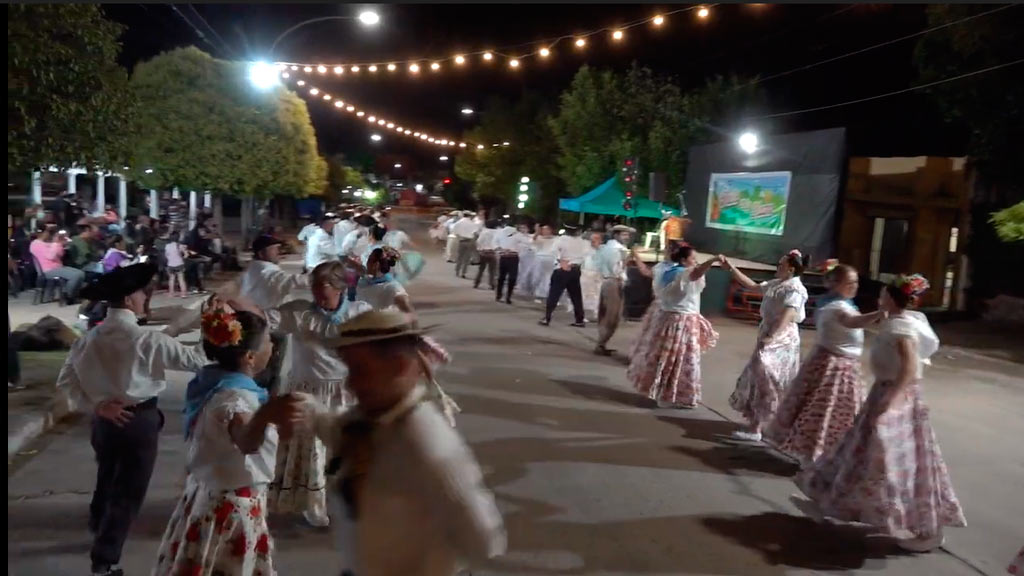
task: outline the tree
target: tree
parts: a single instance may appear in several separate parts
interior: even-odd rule
[[[530,200],[521,212],[537,217],[548,218],[555,216],[558,196],[564,189],[558,174],[557,151],[548,123],[550,113],[543,98],[533,93],[528,93],[514,103],[494,98],[485,107],[478,126],[466,132],[463,139],[469,142],[484,143],[484,149],[469,148],[456,158],[455,175],[471,184],[478,203],[485,208],[501,208],[510,213],[516,204],[520,178],[527,175],[536,185],[540,194]],[[509,147],[499,144],[509,141]]]
[[[710,79],[701,89],[685,94],[669,79],[657,77],[648,69],[634,65],[627,73],[619,73],[582,67],[567,90],[561,95],[559,112],[549,122],[559,149],[558,163],[570,194],[579,195],[619,172],[623,161],[630,156],[639,157],[641,172],[639,190],[645,189],[648,172],[665,172],[669,189],[680,189],[685,181],[687,159],[690,146],[711,141],[716,136],[710,128],[758,101],[760,93],[751,82],[734,77]]]
[[[220,61],[193,47],[166,52],[137,66],[130,80],[140,101],[139,134],[131,166],[141,185],[150,188],[178,187],[188,190],[209,190],[247,197],[265,198],[272,195],[305,196],[322,191],[326,185],[327,165],[317,152],[316,138],[305,102],[294,93],[281,87],[262,93],[249,86],[246,63]]]
[[[355,168],[348,165],[344,154],[336,154],[326,158],[327,172],[327,186],[324,196],[332,203],[340,203],[341,191],[347,187],[358,188],[366,188],[367,184],[361,172]]]
[[[990,221],[994,226],[998,237],[1004,242],[1019,242],[1024,241],[1024,202],[1020,202],[1012,206],[992,214]]]
[[[115,63],[120,47],[118,39],[123,27],[105,19],[98,5],[80,4],[8,4],[8,171],[28,170],[49,165],[120,168],[128,158],[132,139],[132,118],[136,108],[133,96],[127,85],[127,72]]]

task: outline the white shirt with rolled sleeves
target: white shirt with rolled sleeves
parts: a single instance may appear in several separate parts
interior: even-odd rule
[[[360,512],[357,521],[351,520],[340,496],[328,500],[336,509],[331,519],[343,553],[343,567],[358,575],[387,576],[454,576],[464,564],[476,564],[504,553],[507,546],[507,536],[493,496],[484,484],[479,466],[466,443],[441,413],[434,402],[421,402],[426,392],[420,386],[393,409],[375,419],[374,456],[366,477],[359,502]],[[335,454],[343,425],[359,414],[356,408],[346,412],[322,412],[316,419],[317,434]]]
[[[530,237],[511,227],[506,227],[499,231],[498,230],[497,239],[498,248],[502,254],[519,254],[524,253],[531,247],[531,241]]]
[[[481,230],[476,242],[476,247],[478,251],[495,251],[498,247],[498,230],[494,229],[486,228]]]
[[[690,278],[690,270],[683,269],[679,271],[669,284],[665,285],[660,289],[659,297],[662,310],[684,314],[700,314],[701,294],[706,285],[706,275],[696,280]],[[664,274],[671,266],[663,269],[656,280],[661,283]]]
[[[314,223],[309,223],[302,228],[297,235],[297,240],[301,242],[306,242],[308,239],[317,228],[319,228],[318,224]]]
[[[461,239],[472,239],[477,233],[481,229],[482,225],[477,224],[472,218],[463,218],[452,226],[451,233],[460,238]]]
[[[814,316],[817,337],[816,344],[834,354],[855,358],[860,358],[863,352],[864,334],[862,329],[848,328],[840,324],[840,316],[845,315],[855,315],[859,312],[852,303],[844,300],[835,300],[815,310]]]
[[[344,243],[349,233],[358,228],[358,225],[350,219],[347,220],[342,220],[335,223],[332,234],[337,254],[342,255],[344,254]]]
[[[166,387],[166,372],[170,370],[195,372],[209,362],[200,345],[186,346],[165,333],[141,328],[134,313],[128,310],[111,308],[102,324],[90,330],[75,342],[57,379],[56,386],[62,399],[62,408],[71,411],[93,407],[100,402],[108,400],[119,400],[129,405],[137,404],[158,396]]]
[[[293,300],[277,308],[265,311],[271,330],[292,335],[290,350],[291,366],[290,379],[297,382],[342,381],[348,376],[347,368],[333,349],[327,347],[326,342],[338,335],[343,324],[333,324],[328,316],[306,300]],[[367,302],[357,301],[351,302],[343,300],[342,305],[344,309],[340,318],[342,322],[373,309]]]
[[[589,246],[589,242],[577,236],[564,235],[556,238],[552,246],[552,252],[557,261],[568,261],[570,265],[581,265],[586,257]]]
[[[307,243],[305,257],[305,267],[310,271],[322,263],[336,258],[337,252],[332,235],[321,228],[317,228],[310,236]]]
[[[284,271],[275,263],[258,260],[253,260],[241,276],[239,282],[239,293],[253,302],[262,309],[276,308],[292,299],[292,294],[295,290],[309,287],[309,276],[289,273]]]
[[[362,256],[370,244],[369,233],[368,229],[358,225],[345,235],[340,251],[338,252],[339,256],[358,257]]]

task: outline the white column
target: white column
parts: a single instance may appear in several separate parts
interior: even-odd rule
[[[150,207],[149,216],[154,219],[159,219],[159,196],[158,192],[154,189],[150,189]]]
[[[119,174],[118,204],[118,213],[122,222],[125,221],[127,214],[127,181],[125,176]]]
[[[78,172],[76,169],[71,169],[66,172],[67,176],[67,190],[71,195],[75,195],[77,192],[77,181],[76,179]]]
[[[173,187],[172,192],[172,199],[176,200],[180,199],[180,193],[178,187]]]
[[[95,214],[99,215],[103,214],[106,202],[105,201],[105,174],[101,172],[97,174],[97,179],[95,199],[96,208],[95,209]]]
[[[197,196],[197,192],[193,190],[189,192],[188,209],[188,229],[191,230],[195,226],[196,222]]]
[[[42,205],[42,176],[40,171],[33,171],[31,174],[31,206]],[[37,218],[33,217],[31,220],[31,229],[34,233],[37,223]]]
[[[212,193],[209,191],[204,191],[203,206],[206,210],[212,208]]]

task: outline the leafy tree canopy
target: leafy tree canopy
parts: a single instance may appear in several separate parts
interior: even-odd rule
[[[90,168],[98,167],[119,169],[129,157],[133,113],[136,109],[132,93],[127,88],[127,72],[115,63],[120,47],[118,39],[123,27],[105,19],[98,4],[8,4],[8,171],[24,170],[53,165],[69,168],[72,164]]]
[[[1020,202],[1012,206],[1003,210],[996,212],[991,215],[991,222],[994,226],[997,234],[1002,241],[1007,242],[1019,242],[1024,241],[1024,202]]]
[[[189,190],[210,190],[244,196],[265,197],[271,195],[304,196],[322,191],[326,185],[327,165],[317,152],[316,139],[305,102],[294,93],[282,87],[263,92],[253,89],[247,79],[247,63],[217,60],[192,46],[165,53],[137,66],[130,81],[140,100],[139,133],[131,165],[141,185],[153,188],[178,187]]]

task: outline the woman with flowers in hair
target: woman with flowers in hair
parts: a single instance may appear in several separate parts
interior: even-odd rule
[[[929,287],[923,276],[899,276],[882,290],[878,306],[888,317],[874,341],[869,356],[875,382],[853,426],[834,449],[796,476],[796,484],[812,501],[794,499],[797,506],[815,518],[827,517],[871,525],[898,539],[898,544],[908,551],[925,552],[942,545],[944,526],[963,527],[966,523],[961,507],[954,493],[948,471],[929,420],[929,410],[923,401],[921,388],[923,367],[938,348],[939,342],[926,317],[919,312],[908,310]]]
[[[775,416],[785,389],[797,374],[800,364],[800,339],[797,325],[805,319],[805,305],[809,297],[800,277],[806,265],[804,257],[799,250],[794,249],[779,259],[775,279],[759,283],[755,282],[733,266],[723,257],[722,262],[741,286],[759,291],[762,295],[760,310],[761,319],[754,353],[737,381],[736,387],[729,399],[730,406],[742,414],[750,423],[747,431],[734,431],[733,436],[741,440],[760,441],[763,429]]]
[[[656,401],[660,407],[695,408],[701,397],[701,381],[700,361],[702,353],[717,343],[718,335],[707,320],[700,313],[700,296],[706,284],[705,274],[719,258],[712,258],[698,265],[695,251],[690,245],[678,245],[672,248],[670,267],[665,268],[654,277],[656,298],[650,307],[658,309],[645,318],[645,330],[634,349],[627,375],[637,391]]]
[[[859,283],[857,269],[831,260],[824,277],[829,292],[817,301],[815,316],[817,340],[812,353],[804,363],[781,403],[778,413],[766,429],[765,437],[782,451],[806,466],[831,449],[852,425],[864,398],[864,388],[859,374],[864,341],[863,328],[882,319],[885,313],[881,310],[861,315],[853,302]]]
[[[204,314],[201,321],[204,352],[215,363],[204,367],[188,385],[185,412],[188,475],[185,491],[169,521],[159,548],[153,576],[202,575],[273,575],[272,546],[265,515],[267,488],[273,474],[279,426],[283,435],[296,423],[307,416],[305,400],[291,395],[272,397],[254,381],[254,376],[265,368],[272,352],[269,326],[264,318],[252,312],[235,311],[222,303]]]

